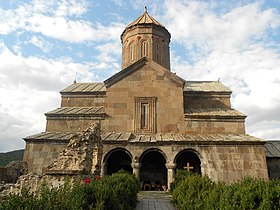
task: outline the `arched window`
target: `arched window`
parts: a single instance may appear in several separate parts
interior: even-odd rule
[[[133,61],[134,61],[135,57],[135,46],[136,45],[132,44],[130,46],[130,60]]]
[[[160,60],[160,47],[159,43],[156,43],[156,60]]]
[[[147,41],[143,41],[141,45],[141,57],[148,56],[148,45]]]

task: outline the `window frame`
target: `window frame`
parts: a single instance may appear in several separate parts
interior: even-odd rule
[[[157,97],[135,97],[135,115],[134,124],[135,132],[138,133],[156,133],[156,107]]]

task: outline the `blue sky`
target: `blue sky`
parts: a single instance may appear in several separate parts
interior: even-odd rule
[[[148,8],[148,12],[166,27],[171,34],[171,70],[187,80],[220,80],[233,91],[232,98],[232,107],[248,115],[246,122],[247,133],[265,139],[280,139],[280,0],[254,1],[244,0],[234,1],[154,0],[137,1],[119,0],[96,1],[86,0],[9,0],[0,0],[0,152],[24,148],[23,137],[44,131],[46,120],[43,114],[60,106],[60,98],[59,91],[71,84],[75,78],[79,82],[102,81],[121,70],[121,49],[120,36],[126,25],[142,14],[145,4]]]

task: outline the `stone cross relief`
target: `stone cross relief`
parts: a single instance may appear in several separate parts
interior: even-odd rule
[[[191,164],[187,162],[187,166],[184,166],[183,169],[187,170],[189,173],[192,169],[193,171],[193,166],[189,165]]]

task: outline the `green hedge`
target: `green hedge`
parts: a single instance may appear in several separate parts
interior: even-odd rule
[[[137,201],[137,194],[140,189],[139,184],[135,176],[123,172],[119,172],[111,176],[105,177],[99,180],[95,180],[85,184],[78,180],[71,186],[70,182],[66,181],[64,185],[59,188],[55,188],[51,189],[47,186],[45,184],[41,186],[40,192],[40,196],[36,196],[30,193],[26,190],[23,190],[22,195],[11,195],[4,201],[0,205],[0,209],[7,210],[13,209],[14,210],[76,210],[83,209],[88,210],[92,209],[101,210],[129,210],[135,208]]]
[[[245,209],[264,209],[272,210],[280,209],[280,180],[275,180],[265,181],[258,179],[247,177],[240,181],[232,184],[216,183],[212,181],[207,177],[194,174],[190,174],[182,171],[177,172],[175,181],[172,186],[172,192],[173,200],[177,207],[182,210],[192,209],[212,209],[236,210]]]

